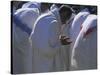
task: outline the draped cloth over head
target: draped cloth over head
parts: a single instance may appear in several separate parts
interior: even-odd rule
[[[82,24],[89,14],[90,13],[86,10],[83,10],[79,12],[75,17],[72,23],[70,33],[71,31],[70,35],[76,39],[76,38],[78,35],[80,31],[81,27]],[[74,39],[74,41],[75,41],[75,40]]]
[[[71,48],[72,49],[76,39],[80,31],[82,26],[83,26],[83,23],[89,14],[90,14],[87,9],[83,9],[85,10],[82,10],[77,14],[73,20],[72,24],[70,28],[70,36],[72,41]]]
[[[61,69],[61,63],[60,59],[59,62],[57,62],[55,61],[59,59],[58,53],[60,48],[60,42],[58,36],[59,38],[59,30],[60,28],[58,23],[54,15],[50,12],[47,13],[43,14],[39,17],[35,23],[34,27],[33,28],[32,35],[31,33],[32,45],[34,46],[33,50],[34,50],[33,54],[34,52],[34,56],[33,63],[34,61],[33,65],[34,69],[33,68],[34,72],[43,72],[58,71],[56,70]]]
[[[59,8],[54,4],[53,4],[50,9],[51,13],[55,16],[57,21],[58,21],[59,26],[61,26],[61,21],[60,17]]]
[[[32,54],[33,56],[32,52],[31,45],[29,38],[30,34],[32,30],[32,28],[36,19],[39,15],[40,14],[36,11],[34,10],[36,9],[26,8],[22,8],[24,9],[19,9],[14,13],[13,18],[13,73],[15,74],[28,73],[32,73]]]
[[[22,18],[21,21],[26,24],[27,24],[28,27],[32,29],[35,22],[39,15],[39,11],[36,9],[28,8],[25,8],[17,10],[17,13],[16,11],[15,15],[19,13],[23,13],[18,17],[21,18]]]
[[[39,2],[28,2],[24,4],[23,4],[22,8],[36,8],[40,9],[41,5]]]
[[[50,10],[52,10],[59,7],[56,6],[56,4],[53,4],[50,8]]]
[[[79,69],[77,70],[86,69],[96,69],[97,67],[97,16],[95,15],[89,15],[85,21],[84,21],[82,30],[80,32],[75,42],[75,44],[72,51],[72,57],[71,62],[72,66],[72,70]]]

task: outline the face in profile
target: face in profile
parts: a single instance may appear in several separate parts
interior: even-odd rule
[[[70,18],[72,13],[71,8],[64,6],[60,9],[60,12],[59,10],[61,20],[63,24],[67,22],[66,21]]]

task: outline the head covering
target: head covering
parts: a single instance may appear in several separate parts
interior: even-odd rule
[[[54,4],[53,4],[50,9],[53,14],[56,18],[58,21],[60,25],[61,23],[61,21],[59,12],[59,8]]]
[[[50,10],[52,10],[56,8],[58,8],[54,3],[50,8]]]
[[[38,14],[36,10],[35,12],[35,8],[34,10],[29,8],[25,8],[17,10],[14,14],[14,22],[15,22],[17,27],[18,27],[22,30],[28,33],[29,35],[30,33],[32,28],[36,20],[39,15],[39,12]]]
[[[75,42],[74,46],[72,50],[71,57],[71,63],[73,67],[73,62],[76,67],[76,69],[82,69],[80,70],[84,69],[88,69],[91,68],[92,69],[96,68],[97,62],[97,58],[96,60],[97,56],[97,50],[96,52],[97,48],[97,32],[96,28],[97,24],[97,16],[95,15],[89,15],[86,19],[83,24],[84,24],[82,29],[79,34]],[[88,33],[89,34],[87,38],[83,38],[87,36],[87,31]],[[89,33],[92,32],[91,34]],[[75,60],[75,64],[74,62]]]
[[[37,2],[29,2],[24,4],[23,4],[22,8],[36,8],[40,9],[41,4]]]
[[[75,13],[75,11],[73,10],[74,9],[67,5],[62,5],[59,9],[59,10],[63,8],[63,7],[70,8],[73,13]]]
[[[97,16],[96,15],[92,15],[92,14],[88,16],[86,20],[83,24],[84,24],[83,27],[83,29],[82,29],[84,33],[83,34],[83,38],[89,34],[95,29],[97,28]]]

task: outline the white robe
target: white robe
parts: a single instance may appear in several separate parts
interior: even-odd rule
[[[70,44],[68,45],[62,45],[61,49],[62,53],[62,58],[63,56],[62,60],[63,58],[64,70],[71,70],[69,69],[70,63]],[[65,25],[63,25],[61,32],[62,35],[70,38],[70,28],[72,23],[75,16],[75,14],[73,13],[70,19],[69,18],[69,22],[68,20]]]
[[[24,4],[23,3],[22,8],[38,8],[36,9],[40,10],[41,4],[42,3],[36,2],[28,2]]]
[[[97,27],[96,29],[97,23],[97,16],[95,15],[89,15],[85,21],[84,21],[82,30],[80,32],[75,42],[75,44],[72,51],[71,66],[71,70],[79,70],[92,69],[96,69],[97,67]],[[89,33],[86,35],[85,35],[88,30],[92,28],[93,27],[94,27],[93,31]]]
[[[80,11],[75,17],[70,28],[70,37],[72,41],[71,48],[72,49],[76,39],[81,29],[82,25],[82,24],[85,20],[89,14],[88,10],[87,9],[83,9],[85,10]]]
[[[13,62],[13,73],[15,74],[19,73],[17,74],[24,73],[32,73],[32,54],[33,56],[32,51],[31,47],[32,49],[31,44],[29,38],[29,34],[23,30],[22,31],[22,27],[21,29],[18,24],[17,26],[15,22],[13,22],[13,48],[12,52],[13,54],[12,56],[13,60],[12,58]],[[31,29],[33,26],[35,21],[39,14],[37,13],[36,12],[34,8],[34,10],[29,8],[22,8],[24,9],[19,9],[15,12],[14,16],[15,14],[21,22],[27,25],[27,27]]]
[[[61,21],[60,17],[59,8],[55,5],[53,4],[50,9],[50,10],[52,13],[53,15],[54,13],[54,17],[55,16],[57,20],[59,25],[61,26]]]
[[[15,13],[16,14],[14,15],[19,14],[20,16],[21,21],[26,24],[28,25],[28,27],[32,29],[34,24],[36,20],[39,16],[39,10],[38,10],[35,8],[20,8],[22,9],[18,9]],[[21,14],[22,15],[20,15],[20,14]]]
[[[57,6],[54,4],[50,7],[50,10],[52,10],[56,8],[59,10]]]
[[[68,66],[66,65],[66,62],[67,64],[69,63],[67,62],[66,57],[68,54],[66,54],[66,47],[63,46],[61,46],[61,51],[60,51],[60,54],[59,57],[57,56],[56,59],[58,59],[58,60],[56,60],[57,63],[59,62],[59,59],[62,59],[62,64],[63,66],[62,66],[62,69],[64,71],[64,70],[67,70]],[[56,18],[60,27],[60,31],[59,31],[60,36],[62,34],[62,31],[61,28],[62,28],[62,25],[61,25],[62,23],[61,24],[60,13],[59,13],[59,8],[55,4],[53,4],[50,9],[51,11],[54,15]],[[59,64],[58,65],[59,65]]]
[[[59,53],[60,49],[61,44],[60,46],[59,35],[60,27],[54,15],[50,12],[43,14],[39,17],[35,23],[35,27],[34,25],[33,30],[30,38],[32,39],[32,45],[34,46],[33,50],[34,50],[33,54],[34,52],[33,65],[33,71],[36,72],[46,72],[57,71],[62,70],[61,61],[59,56],[60,52]],[[59,60],[57,63],[56,60]]]

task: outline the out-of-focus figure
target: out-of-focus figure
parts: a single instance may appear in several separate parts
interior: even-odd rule
[[[29,37],[31,33],[34,23],[39,15],[39,11],[35,8],[31,8],[26,6],[26,8],[21,8],[17,10],[16,11],[13,15],[13,52],[12,50],[13,54],[13,72],[14,74],[25,73],[32,73],[32,58],[33,56],[32,51],[32,47],[31,43],[29,39]]]
[[[70,27],[70,37],[72,41],[71,46],[71,51],[73,47],[73,46],[78,35],[82,27],[83,23],[89,14],[90,14],[87,8],[85,8],[79,12],[74,18],[72,23]]]
[[[55,57],[58,56],[60,48],[60,44],[59,37],[60,33],[59,35],[60,29],[60,25],[59,25],[57,20],[55,16],[51,11],[45,12],[50,6],[51,5],[47,5],[45,4],[47,7],[44,9],[42,8],[45,13],[40,16],[35,23],[35,27],[34,25],[33,30],[30,38],[32,39],[32,44],[34,47],[33,46],[34,53],[33,51],[34,56],[33,61],[33,69],[34,67],[33,71],[36,72],[46,72],[57,71],[57,69],[61,69],[60,65],[62,64],[57,65],[60,67],[58,67],[56,66]],[[57,62],[60,63],[61,63],[61,61]]]
[[[61,30],[61,34],[60,39],[62,44],[61,48],[61,52],[63,61],[62,61],[64,65],[64,70],[69,70],[69,66],[70,62],[69,63],[70,57],[70,53],[69,55],[70,48],[71,40],[69,36],[69,30],[72,20],[73,22],[74,15],[72,10],[70,6],[63,5],[60,7],[61,11],[60,9],[60,13],[63,13],[60,15],[61,19],[61,26],[62,24]],[[64,9],[61,9],[62,7]]]
[[[92,14],[88,16],[82,25],[83,25],[83,26],[75,42],[74,46],[72,50],[71,65],[71,70],[79,70],[92,69],[96,69],[97,67],[97,16]]]

